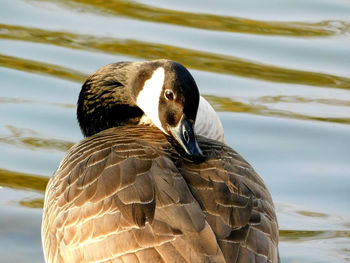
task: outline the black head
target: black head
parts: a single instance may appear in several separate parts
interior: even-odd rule
[[[136,103],[152,121],[155,125],[168,135],[172,136],[177,140],[187,153],[194,156],[202,154],[196,142],[194,131],[194,125],[196,118],[199,102],[200,95],[196,84],[191,74],[185,67],[178,63],[167,60],[155,60],[157,61],[146,62],[148,68],[150,65],[152,69],[152,74],[147,80],[142,82],[144,86],[136,88]],[[138,78],[142,75],[136,75],[136,83]],[[136,84],[131,86],[137,87]]]
[[[147,116],[153,123],[156,126],[166,134],[175,138],[185,151],[192,156],[200,156],[201,152],[196,141],[194,133],[194,124],[199,103],[199,94],[197,86],[193,78],[187,69],[179,63],[167,60],[156,60],[147,62],[126,62],[116,63],[103,67],[87,79],[83,86],[79,97],[77,115],[80,126],[85,136],[89,136],[102,130],[113,127],[128,124],[138,124],[143,116]]]
[[[165,77],[162,93],[159,99],[159,116],[164,129],[168,131],[169,127],[175,127],[180,121],[182,117],[183,117],[193,124],[195,123],[199,102],[199,92],[196,84],[191,74],[185,67],[178,63],[174,62],[167,62],[164,66],[166,74]]]

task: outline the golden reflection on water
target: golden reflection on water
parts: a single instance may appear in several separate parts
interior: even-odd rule
[[[297,119],[312,120],[322,121],[329,122],[346,124],[350,124],[350,118],[343,118],[329,117],[315,116],[303,114],[299,114],[291,111],[275,109],[271,109],[267,106],[263,105],[256,100],[251,101],[251,103],[244,103],[240,101],[236,101],[232,99],[223,97],[213,96],[203,95],[213,106],[216,111],[237,112],[247,113],[265,116],[272,116]],[[277,96],[279,97],[268,97],[269,100],[273,100],[274,103],[281,102],[285,102],[284,97]],[[315,100],[312,102],[322,102],[326,104],[327,100]],[[302,103],[304,99],[300,98],[298,103]],[[343,101],[344,105],[348,105],[348,101]],[[305,99],[304,103],[310,102],[310,100]],[[265,100],[268,98],[264,97],[260,100]],[[336,101],[330,101],[334,103]],[[333,105],[330,102],[329,105]],[[339,105],[338,103],[334,105]]]
[[[336,238],[343,237],[349,238],[350,236],[350,231],[340,231],[334,230],[336,231],[326,230],[324,231],[320,230],[314,231],[310,230],[281,230],[279,231],[280,237],[280,241],[298,242],[311,240]]]
[[[86,79],[86,75],[82,73],[75,70],[52,64],[50,64],[38,61],[29,60],[27,59],[0,54],[0,66],[14,69],[27,72],[48,75],[59,78],[66,79],[71,81],[82,82]]]
[[[324,21],[316,23],[296,22],[274,22],[241,18],[237,17],[203,14],[165,9],[129,1],[117,0],[113,1],[89,0],[83,0],[53,1],[47,0],[50,2],[55,2],[60,4],[64,4],[82,11],[89,12],[101,12],[104,14],[109,14],[128,17],[139,20],[176,25],[204,29],[209,30],[255,34],[272,35],[289,36],[306,37],[329,36],[337,34],[344,34],[350,31],[350,23],[343,21]]]
[[[15,171],[11,171],[4,169],[0,169],[0,187],[5,187],[17,190],[23,190],[33,192],[37,192],[42,194],[42,198],[28,198],[28,197],[24,199],[19,201],[18,204],[24,207],[35,208],[43,208],[43,203],[44,194],[49,178],[37,175],[23,173]]]
[[[19,205],[24,206],[22,207],[37,208],[42,209],[44,204],[44,199],[42,198],[27,199],[29,198],[22,200],[19,202]]]
[[[350,89],[350,80],[349,78],[328,74],[284,68],[250,61],[241,58],[195,50],[155,43],[150,43],[137,40],[130,40],[102,37],[98,37],[91,35],[84,35],[65,32],[54,31],[18,26],[0,24],[0,39],[7,39],[18,40],[55,45],[83,50],[94,50],[114,54],[119,54],[136,57],[144,59],[152,59],[167,58],[181,63],[190,68],[204,71],[227,74],[276,82],[329,87],[345,89]],[[40,70],[41,63],[37,62],[24,60],[17,58],[1,55],[0,64],[13,68],[17,61],[22,69],[33,70]],[[56,72],[61,76],[74,78],[71,75],[62,68]],[[42,62],[44,71],[55,71],[55,69]],[[26,65],[33,65],[33,69]],[[82,76],[77,76],[78,81]]]
[[[14,189],[27,190],[43,193],[44,192],[49,179],[49,178],[41,176],[23,173],[14,171],[10,171],[5,169],[0,169],[0,186],[6,187]]]

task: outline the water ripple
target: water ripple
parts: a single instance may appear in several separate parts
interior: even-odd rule
[[[178,47],[163,44],[151,43],[135,40],[120,39],[104,37],[98,37],[91,35],[83,35],[66,32],[54,31],[10,25],[0,24],[0,39],[9,39],[26,41],[49,44],[84,50],[92,50],[114,54],[120,54],[147,59],[152,59],[167,58],[181,63],[190,68],[206,71],[234,75],[276,82],[339,88],[344,89],[350,89],[350,79],[345,77],[308,71],[304,71],[279,67],[251,61],[241,58]],[[16,58],[3,55],[0,56],[0,65],[14,67],[10,60],[16,60]],[[34,69],[40,69],[40,63],[30,62]],[[71,73],[64,71],[57,72],[65,77]],[[83,77],[77,72],[77,81]],[[44,67],[54,71],[56,69],[49,66]],[[26,70],[33,70],[30,66]],[[21,58],[17,58],[17,61],[21,61]]]
[[[215,15],[209,14],[203,14],[165,9],[152,6],[124,0],[108,1],[92,0],[94,1],[80,0],[70,0],[63,3],[65,5],[83,12],[100,13],[112,15],[129,17],[134,19],[189,27],[209,30],[264,35],[293,36],[294,37],[319,37],[330,36],[340,34],[345,34],[350,31],[350,23],[343,21],[332,20],[328,21],[322,21],[314,23],[298,22],[280,22],[255,20],[237,17]],[[49,1],[61,4],[57,1]]]

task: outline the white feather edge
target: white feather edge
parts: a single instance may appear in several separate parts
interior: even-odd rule
[[[207,100],[200,95],[199,107],[198,108],[196,120],[194,130],[195,128],[195,134],[203,136],[207,138],[219,141],[225,143],[224,136],[224,130],[221,122],[217,114],[213,108]],[[146,125],[156,126],[152,121],[147,115],[143,115],[139,123],[139,124]]]
[[[224,143],[225,142],[224,137],[224,130],[221,122],[216,112],[207,100],[201,96],[200,97],[200,98],[195,125],[195,133],[198,135],[204,136],[204,137],[216,140]]]

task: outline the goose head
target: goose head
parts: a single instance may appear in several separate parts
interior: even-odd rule
[[[83,86],[79,96],[77,116],[81,129],[85,136],[89,136],[102,130],[113,127],[128,124],[147,124],[156,126],[165,134],[178,142],[186,153],[192,157],[201,157],[202,153],[195,136],[194,128],[200,97],[196,83],[187,69],[179,63],[167,60],[156,60],[147,62],[128,62],[116,63],[105,66],[89,77]]]

